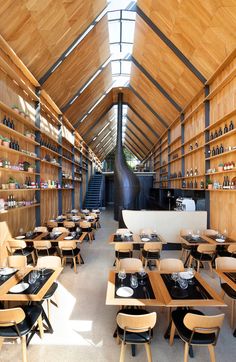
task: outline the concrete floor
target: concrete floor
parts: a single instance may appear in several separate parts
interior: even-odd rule
[[[108,272],[112,267],[114,259],[114,251],[112,246],[108,245],[107,238],[117,227],[117,223],[113,219],[113,214],[106,210],[102,215],[101,220],[102,228],[96,232],[96,239],[91,246],[86,241],[81,247],[81,251],[85,264],[78,267],[78,274],[74,273],[70,266],[66,266],[59,279],[58,297],[59,309],[52,306],[52,323],[55,333],[46,335],[42,341],[37,335],[32,340],[28,349],[28,362],[93,362],[114,362],[119,361],[120,348],[112,336],[115,328],[116,307],[105,305],[106,288]],[[168,343],[163,337],[164,332],[167,326],[167,314],[165,308],[153,308],[157,313],[157,322],[151,347],[154,362],[176,362],[183,361],[183,344],[180,340],[176,340],[171,348]],[[226,316],[216,348],[216,358],[218,362],[236,362],[236,341],[229,326],[229,308],[208,308],[202,309],[205,313],[214,314],[225,312]],[[3,345],[0,355],[0,361],[21,361],[21,349],[20,345],[10,343]],[[145,362],[146,358],[144,346],[138,346],[136,358],[132,357],[128,346],[126,354],[126,361]],[[206,362],[210,360],[207,348],[195,348],[195,357],[190,361],[197,362]],[[207,272],[201,272],[213,287],[219,290],[219,280],[209,276]],[[178,257],[180,252],[170,251],[162,252],[162,257]]]

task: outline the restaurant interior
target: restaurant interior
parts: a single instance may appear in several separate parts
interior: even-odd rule
[[[236,0],[82,0],[0,1],[0,310],[0,361],[47,362],[91,361],[106,362],[139,362],[204,361],[235,362],[236,358],[236,152]]]

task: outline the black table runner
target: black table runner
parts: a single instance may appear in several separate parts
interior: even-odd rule
[[[17,270],[12,273],[8,275],[0,275],[0,287],[2,285],[15,274],[18,270]]]
[[[182,238],[190,243],[200,244],[203,243],[208,244],[208,241],[200,237],[196,239],[195,239],[190,236],[181,236]]]
[[[127,298],[127,299],[131,298],[138,299],[155,299],[155,297],[148,274],[143,278],[137,273],[128,273],[127,272],[126,277],[123,281],[122,286],[129,287],[134,291],[133,295],[132,296]],[[118,277],[118,274],[116,274],[115,279],[115,298],[123,298],[125,297],[120,297],[116,294],[117,290],[121,287],[121,281]],[[136,288],[132,288],[131,286],[130,279],[132,275],[134,275],[135,274],[137,276],[138,280],[138,287]],[[143,281],[143,285],[140,284],[142,279]]]
[[[29,286],[27,289],[20,293],[8,292],[8,294],[37,294],[43,286],[51,276],[54,272],[54,270],[52,269],[46,269],[44,270],[44,274],[42,277],[41,274],[34,284],[29,284]],[[22,283],[23,282],[29,283],[29,278],[30,274],[34,271],[32,271],[26,275],[18,284]]]

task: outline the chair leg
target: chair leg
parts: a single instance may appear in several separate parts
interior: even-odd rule
[[[33,252],[30,254],[32,255],[33,265],[36,266],[36,262],[35,253]]]
[[[152,362],[152,357],[150,343],[145,343],[145,347],[147,356],[148,362]]]
[[[2,337],[0,337],[0,352],[2,347],[4,340],[4,338]]]
[[[27,362],[27,358],[26,343],[26,336],[22,336],[21,338],[22,350],[22,360],[23,362]]]
[[[197,271],[199,274],[200,266],[200,262],[201,261],[197,260]]]
[[[47,299],[47,306],[48,318],[50,322],[51,319],[51,312],[50,299]]]
[[[144,266],[145,270],[147,267],[148,259],[145,258],[145,262]]]
[[[170,333],[169,344],[172,345],[173,345],[174,338],[175,332],[175,328],[176,330],[174,322],[172,320]]]
[[[236,300],[232,299],[231,308],[231,316],[230,323],[232,330],[234,327],[234,319],[235,305],[235,301]]]
[[[37,321],[39,330],[40,338],[42,339],[44,336],[44,332],[42,319],[42,315],[40,315]]]
[[[210,361],[212,362],[216,362],[215,356],[214,347],[213,345],[208,345],[208,348],[210,356]]]
[[[194,258],[190,255],[188,266],[189,267],[191,267],[193,259]]]
[[[121,346],[120,358],[120,362],[124,362],[125,360],[125,355],[126,343],[125,345],[124,341],[122,341]]]
[[[77,259],[80,266],[81,264],[81,258],[79,253],[77,256]]]
[[[188,362],[188,359],[189,347],[188,343],[185,343],[184,352],[184,362]]]

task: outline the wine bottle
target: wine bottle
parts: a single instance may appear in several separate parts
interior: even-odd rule
[[[231,119],[229,127],[229,131],[233,130],[234,129],[234,125],[232,120]]]
[[[216,152],[214,147],[213,146],[212,153],[211,152],[212,156],[215,156]]]
[[[189,177],[189,173],[188,168],[186,172],[186,177]]]
[[[195,190],[197,187],[198,187],[196,179],[195,178],[194,185]]]
[[[220,154],[224,152],[224,148],[222,144],[220,146],[219,152]]]
[[[197,167],[195,167],[194,174],[196,177],[198,174],[198,172]]]
[[[11,122],[11,127],[14,131],[15,128],[13,120]]]
[[[11,127],[11,122],[9,117],[8,117],[7,121],[7,125],[10,129]]]
[[[221,136],[223,134],[222,129],[220,126],[218,133],[218,136]]]
[[[210,140],[213,140],[214,139],[214,135],[212,131],[210,135]]]
[[[189,149],[190,151],[194,149],[193,148],[192,144],[190,144]]]
[[[195,144],[195,148],[198,148],[198,141],[196,140]]]
[[[218,133],[216,129],[214,133],[214,138],[217,138],[218,137]]]
[[[201,189],[204,189],[204,183],[203,179],[201,179],[200,186]]]
[[[224,134],[228,132],[228,128],[226,123],[224,129]]]
[[[193,169],[191,167],[190,172],[190,174],[188,175],[193,176]]]
[[[220,152],[218,144],[216,147],[215,153],[217,156]]]

